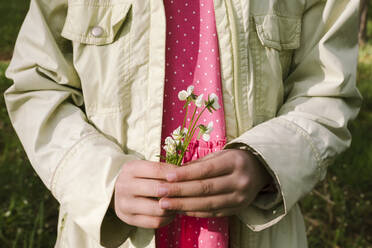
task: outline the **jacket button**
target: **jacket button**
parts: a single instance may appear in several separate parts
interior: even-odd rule
[[[103,35],[103,28],[98,26],[96,26],[91,29],[91,34],[95,37],[99,37]]]

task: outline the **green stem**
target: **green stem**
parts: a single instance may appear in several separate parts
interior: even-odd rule
[[[185,115],[181,129],[181,132],[183,132],[184,125],[185,125],[188,112],[188,110],[189,102],[187,102],[186,106],[186,110]]]
[[[185,139],[185,148],[182,153],[179,160],[178,159],[177,165],[181,165],[180,164],[182,161],[185,153],[192,138],[195,133],[196,127],[195,127],[197,123],[204,111],[205,111],[206,107],[204,107],[204,108],[199,114],[196,119],[196,120],[193,124],[192,128],[191,129],[191,135],[187,135]],[[194,120],[194,116],[196,112],[196,106],[195,109],[192,120],[191,120],[190,124],[189,128],[190,127],[193,120]],[[190,129],[188,129],[188,134],[190,133]]]

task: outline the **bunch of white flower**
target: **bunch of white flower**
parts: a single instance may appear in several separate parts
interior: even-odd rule
[[[209,95],[207,100],[203,99],[204,94],[201,94],[198,96],[194,94],[194,86],[190,85],[187,90],[183,90],[178,93],[178,97],[180,101],[185,101],[183,108],[186,109],[183,124],[173,131],[172,134],[165,139],[165,144],[163,148],[166,152],[166,156],[165,158],[166,162],[180,166],[183,160],[185,153],[192,138],[197,130],[199,130],[197,137],[198,140],[202,136],[203,140],[208,141],[210,140],[210,134],[213,129],[213,122],[211,122],[206,126],[202,124],[197,125],[198,121],[206,109],[210,112],[217,111],[220,107],[218,100],[219,100],[217,95],[213,93]],[[190,103],[194,103],[194,110],[188,128],[185,127],[188,110],[191,105]],[[202,107],[202,110],[198,112],[197,109]]]

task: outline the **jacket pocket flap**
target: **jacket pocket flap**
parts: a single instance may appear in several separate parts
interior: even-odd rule
[[[279,50],[280,51],[286,49],[297,49],[300,45],[301,23],[301,17],[286,17],[275,15],[265,15],[263,16],[253,16],[254,22],[256,26],[257,33],[262,45]]]
[[[67,15],[61,35],[65,38],[85,44],[98,45],[105,45],[113,42],[116,34],[124,21],[129,11],[131,4],[125,1],[106,1],[102,2],[89,0],[74,0],[69,3]]]

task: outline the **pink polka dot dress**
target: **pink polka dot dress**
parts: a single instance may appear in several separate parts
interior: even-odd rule
[[[178,99],[178,91],[186,90],[189,85],[194,85],[194,91],[196,95],[204,94],[204,100],[210,93],[215,93],[219,99],[220,109],[211,113],[205,111],[198,122],[207,126],[209,122],[213,122],[213,130],[210,135],[210,141],[196,140],[195,134],[184,157],[183,163],[200,158],[208,154],[222,149],[226,142],[225,133],[224,110],[222,100],[218,44],[214,12],[213,0],[164,0],[167,25],[166,50],[166,62],[162,135],[162,147],[164,146],[164,141],[177,127],[181,126],[184,118],[183,102]],[[156,247],[165,248],[172,247],[189,248],[227,248],[229,242],[228,217],[216,218],[199,218],[182,215],[177,215],[173,222],[156,230]],[[194,105],[189,109],[186,124],[187,128],[192,115]],[[163,148],[161,155],[166,156]]]

